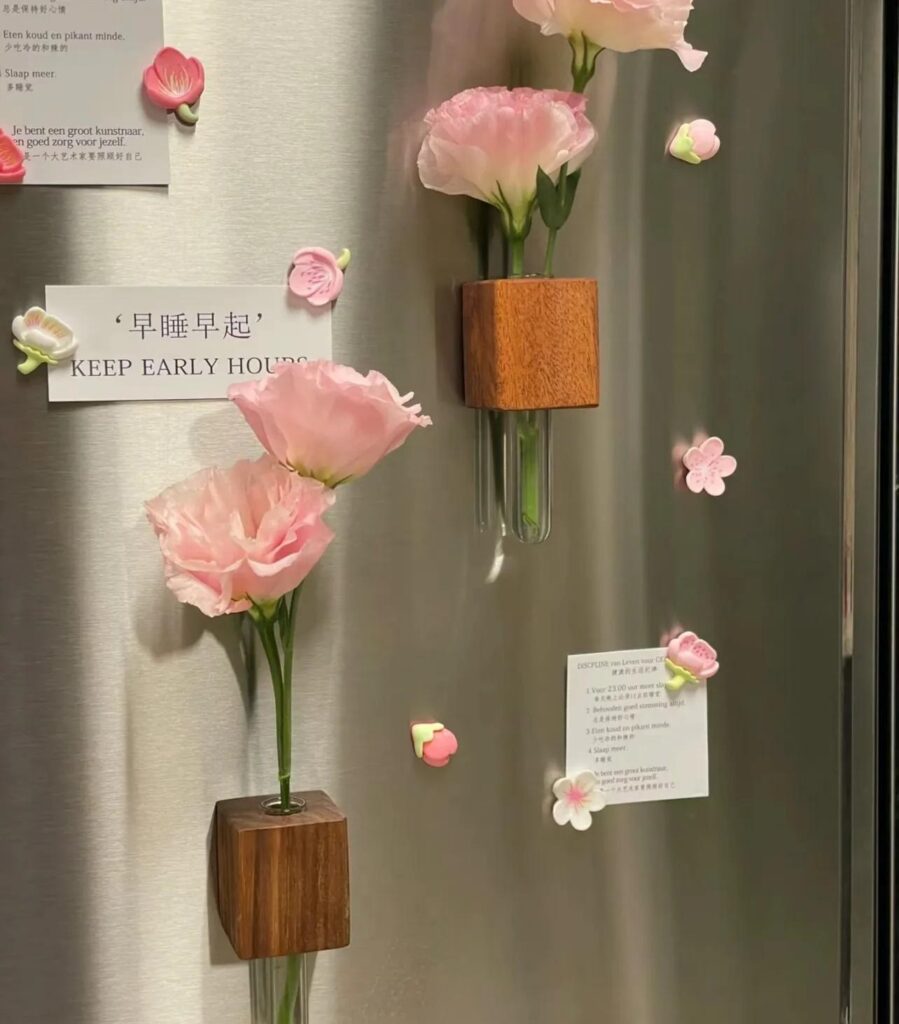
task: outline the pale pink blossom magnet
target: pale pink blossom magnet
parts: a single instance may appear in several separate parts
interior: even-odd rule
[[[186,57],[178,50],[172,47],[164,47],[156,56],[152,65],[145,70],[143,79],[144,89],[151,102],[167,111],[173,112],[181,123],[193,127],[200,117],[192,108],[199,99],[205,89],[205,72],[202,64],[196,57]]]
[[[697,165],[713,158],[719,151],[721,142],[714,123],[706,119],[697,119],[691,122],[682,124],[667,148],[670,155],[684,162]]]
[[[431,767],[440,768],[445,767],[458,750],[458,742],[456,736],[441,723],[431,722],[427,723],[412,723],[411,732],[415,753],[418,758]]]
[[[0,184],[18,184],[25,178],[26,170],[24,165],[25,157],[24,153],[9,135],[0,129]]]
[[[569,824],[577,831],[585,831],[592,826],[592,814],[605,808],[606,802],[604,794],[600,788],[597,776],[591,771],[584,771],[572,777],[565,777],[558,780],[553,784],[552,790],[556,800],[552,810],[553,819],[560,827]]]
[[[724,454],[724,443],[720,437],[710,437],[697,446],[688,449],[683,456],[683,464],[687,470],[686,485],[691,492],[698,494],[704,491],[711,496],[720,496],[726,491],[725,479],[734,474],[737,468],[737,461],[733,456]]]
[[[686,631],[669,641],[666,653],[666,665],[672,677],[666,685],[669,690],[677,692],[687,683],[698,684],[716,675],[719,670],[718,656],[716,650],[694,632]]]
[[[288,285],[291,292],[299,297],[306,299],[311,305],[321,307],[336,301],[343,289],[345,276],[344,272],[349,264],[351,257],[350,251],[344,248],[338,256],[325,249],[316,247],[309,247],[300,250],[295,254],[288,280]]]

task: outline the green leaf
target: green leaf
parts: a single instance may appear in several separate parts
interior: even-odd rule
[[[581,177],[581,171],[579,170],[567,176],[567,179],[564,199],[561,203],[562,209],[562,225],[567,222],[571,214],[576,194]]]
[[[551,229],[559,229],[564,223],[565,219],[559,190],[550,177],[542,168],[538,168],[537,179],[537,198],[542,218],[547,227]]]

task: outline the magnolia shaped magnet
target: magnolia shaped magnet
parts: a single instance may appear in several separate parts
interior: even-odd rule
[[[672,676],[666,685],[670,691],[677,692],[687,683],[698,684],[716,675],[720,667],[717,658],[717,653],[713,647],[698,637],[696,633],[687,631],[682,633],[670,641],[667,648],[665,664]]]
[[[592,814],[605,808],[606,804],[605,796],[600,788],[597,776],[591,771],[584,771],[573,777],[565,777],[558,780],[553,784],[552,790],[556,800],[552,810],[554,822],[561,826],[569,824],[576,830],[585,831],[592,826]]]
[[[720,496],[726,491],[725,479],[734,474],[737,468],[737,461],[733,456],[724,454],[724,441],[718,437],[709,437],[696,446],[690,448],[683,454],[683,464],[687,470],[686,485],[692,492],[698,494],[704,491],[711,496]]]
[[[191,127],[197,123],[199,116],[191,107],[200,99],[205,87],[205,73],[202,63],[195,57],[186,57],[178,50],[172,47],[164,47],[156,56],[152,65],[145,70],[143,79],[144,89],[151,102],[167,111],[173,112],[181,123]]]
[[[329,250],[316,247],[309,247],[299,250],[294,257],[288,279],[288,286],[292,293],[307,300],[313,306],[320,307],[336,301],[343,289],[345,277],[344,273],[350,262],[351,256],[350,250],[344,248],[336,258]]]
[[[43,363],[54,365],[72,358],[77,348],[77,341],[71,328],[39,307],[32,307],[23,315],[17,316],[12,323],[13,345],[26,355],[26,359],[16,367],[21,374],[29,374]]]
[[[0,184],[18,184],[25,178],[26,170],[24,164],[25,157],[22,151],[9,135],[0,130]]]
[[[682,124],[668,147],[668,152],[675,158],[693,165],[698,165],[714,157],[720,149],[720,143],[714,123],[706,119],[699,119]]]
[[[413,723],[411,727],[411,733],[416,756],[429,766],[439,768],[445,767],[458,750],[458,742],[454,734],[441,723]]]

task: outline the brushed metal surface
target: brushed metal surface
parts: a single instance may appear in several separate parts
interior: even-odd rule
[[[172,186],[166,190],[8,190],[1,193],[0,324],[41,296],[44,284],[270,283],[282,278],[289,255],[300,243],[353,247],[355,259],[335,320],[335,356],[415,389],[436,425],[339,497],[336,541],[303,598],[296,688],[298,788],[324,787],[350,816],[354,944],[313,964],[312,1018],[325,1024],[471,1021],[604,1024],[821,1024],[839,1013],[839,772],[846,6],[843,0],[721,0],[698,3],[690,39],[713,54],[700,75],[688,76],[669,53],[603,58],[592,104],[605,141],[583,184],[577,219],[560,243],[559,271],[600,277],[604,394],[600,410],[557,414],[554,532],[543,548],[508,546],[498,579],[488,584],[497,538],[474,528],[474,414],[461,406],[456,284],[477,274],[463,205],[420,190],[413,169],[421,113],[459,88],[502,80],[513,62],[538,83],[563,84],[565,43],[541,40],[499,3],[469,0],[335,0],[317,4],[170,2],[166,34],[204,57],[209,79],[198,131],[172,130]],[[235,622],[207,623],[167,595],[141,502],[196,467],[254,453],[256,443],[227,406],[198,403],[47,407],[41,379],[19,380],[10,347],[0,377],[0,659],[0,949],[1,1017],[23,1024],[238,1024],[249,1016],[247,971],[228,951],[207,893],[207,833],[215,800],[270,789],[274,741],[269,693],[241,688]],[[677,618],[715,640],[726,665],[710,699],[710,800],[612,809],[586,837],[552,826],[545,795],[564,758],[564,657],[571,652],[646,646]],[[742,463],[725,500],[710,502],[673,492],[670,448],[700,427],[721,433]],[[689,114],[714,118],[725,141],[714,163],[695,170],[662,156],[668,131]],[[409,753],[408,720],[435,714],[454,727],[463,746],[450,771],[428,773]]]

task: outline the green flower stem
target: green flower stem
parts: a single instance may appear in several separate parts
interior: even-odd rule
[[[519,413],[519,433],[521,485],[521,512],[526,524],[536,528],[539,524],[539,475],[538,430],[535,412]]]
[[[554,275],[553,270],[553,261],[559,228],[549,228],[544,266],[544,276],[551,279]],[[560,203],[564,208],[567,197],[568,173],[568,162],[561,167],[558,185]]]
[[[270,668],[275,705],[280,812],[287,815],[291,809],[291,795],[290,788],[292,753],[292,681],[295,628],[300,587],[270,606],[255,604],[249,613],[257,631]],[[276,629],[280,635],[280,651]]]
[[[509,239],[510,269],[509,278],[516,278],[524,276],[524,251],[525,239],[523,235],[511,235]]]
[[[597,59],[602,48],[590,41],[585,34],[581,33],[568,38],[572,51],[572,59],[571,70],[573,82],[573,91],[577,93],[583,93],[590,81],[595,75]]]
[[[277,1024],[293,1024],[294,1018],[294,1012],[299,991],[301,978],[301,953],[287,956],[287,968],[284,992],[279,1007],[277,1019]],[[296,594],[294,594],[293,604],[296,605]]]
[[[178,106],[174,112],[180,122],[188,126],[195,126],[199,119],[199,115],[187,104],[185,103]]]
[[[30,374],[47,360],[40,358],[29,352],[26,352],[26,359],[17,365],[18,372],[24,375]]]

